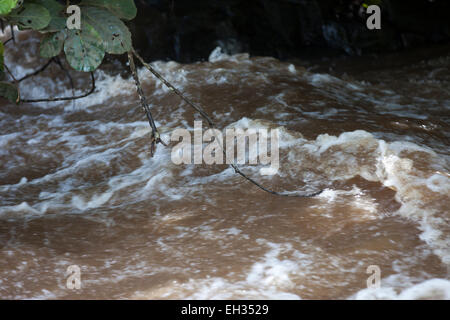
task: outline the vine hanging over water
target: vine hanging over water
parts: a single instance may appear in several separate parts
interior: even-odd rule
[[[215,124],[204,110],[197,104],[193,102],[177,89],[141,58],[132,45],[131,33],[124,22],[134,19],[137,13],[137,9],[133,0],[84,0],[76,7],[80,14],[79,21],[76,28],[68,27],[72,15],[70,0],[63,4],[59,1],[53,0],[9,0],[0,2],[0,16],[3,28],[5,23],[11,26],[11,38],[5,42],[14,41],[14,24],[21,30],[31,29],[43,34],[40,45],[40,56],[49,59],[47,63],[39,69],[19,79],[15,78],[3,61],[4,45],[0,40],[0,95],[14,103],[26,102],[30,103],[74,100],[86,97],[95,92],[95,82],[94,71],[101,65],[106,53],[118,55],[127,53],[129,65],[134,79],[142,107],[152,128],[150,147],[151,156],[153,156],[158,143],[165,144],[161,139],[139,79],[134,62],[134,56],[160,81],[183,100],[206,120],[211,128],[215,128]],[[19,86],[20,82],[43,71],[54,61],[65,71],[58,58],[64,52],[68,64],[77,71],[90,73],[91,79],[91,89],[86,93],[78,96],[37,99],[26,99],[21,97]],[[275,195],[299,197],[314,197],[323,191],[314,192],[310,194],[272,191],[245,174],[234,164],[230,164],[236,173],[262,190]],[[14,82],[4,81],[6,70]],[[71,83],[73,92],[73,82],[68,72],[66,72]]]

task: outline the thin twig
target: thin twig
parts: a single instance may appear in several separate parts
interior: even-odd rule
[[[91,81],[91,87],[90,91],[84,94],[78,96],[66,97],[49,98],[41,99],[23,99],[20,101],[28,103],[43,102],[44,102],[67,101],[84,98],[94,93],[95,89],[96,89],[95,84],[95,80],[94,73],[90,71]]]
[[[10,23],[11,37],[14,43],[16,43],[15,35],[14,30],[14,26],[11,24]]]
[[[18,78],[18,82],[20,82],[24,80],[34,76],[44,71],[53,61],[53,59],[50,59],[50,60],[40,68],[33,72],[26,75],[19,79]]]
[[[188,98],[171,84],[159,73],[150,65],[143,60],[143,59],[133,48],[132,51],[145,68],[146,68],[167,87],[176,94],[184,101],[190,106],[198,112],[207,122],[210,128],[217,129],[213,121],[203,109],[202,107],[192,101]],[[234,164],[230,164],[234,171],[245,179],[264,191],[271,194],[280,196],[297,197],[313,197],[318,195],[324,191],[322,190],[308,194],[302,193],[280,192],[275,191],[267,188],[263,186],[259,183],[245,174]],[[225,156],[226,154],[225,150],[220,142],[220,140],[215,137],[219,144]]]
[[[142,89],[138,75],[136,69],[133,56],[133,52],[129,51],[128,54],[128,59],[131,72],[135,81],[136,87],[137,92],[141,101],[141,105],[146,115],[152,130],[151,142],[150,153],[152,158],[156,150],[156,144],[159,143],[166,145],[161,139],[152,115],[150,110],[145,96]]]
[[[10,38],[3,43],[5,45],[13,39],[12,37]]]
[[[26,75],[19,79],[18,78],[18,82],[24,81],[25,80],[31,77],[35,76],[44,71],[50,66],[50,64],[54,62],[61,68],[68,78],[70,83],[72,94],[72,99],[75,108],[75,103],[76,99],[78,99],[75,95],[75,91],[73,79],[68,71],[62,64],[59,58],[58,57],[54,57],[54,58],[49,59],[42,67],[33,72]]]
[[[18,84],[18,81],[10,70],[7,66],[8,65],[4,64],[4,67],[15,83]]]
[[[193,102],[188,98],[184,95],[170,83],[159,73],[150,65],[144,61],[140,55],[133,48],[133,52],[134,54],[142,64],[145,68],[146,68],[158,78],[167,87],[173,92],[178,95],[178,96],[192,107],[198,112],[200,113],[202,117],[206,120],[211,127],[215,127],[214,123],[206,113],[200,106]]]

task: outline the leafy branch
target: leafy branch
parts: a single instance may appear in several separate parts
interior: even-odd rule
[[[132,46],[131,34],[123,20],[131,20],[136,16],[137,10],[133,0],[83,0],[79,5],[81,16],[79,17],[81,29],[68,29],[67,22],[71,16],[66,11],[71,2],[69,1],[64,5],[56,0],[0,0],[0,19],[3,24],[15,25],[21,30],[34,30],[43,34],[40,45],[40,56],[49,59],[56,57],[64,52],[67,61],[74,70],[85,72],[94,72],[102,62],[106,53],[113,54],[123,54],[131,50]],[[4,81],[3,45],[0,41],[0,95],[15,103],[35,101],[37,100],[21,99],[18,88],[14,83],[9,83]],[[28,78],[42,72],[49,65],[46,65]],[[46,99],[42,101],[57,101],[62,99],[59,98],[55,100]],[[81,97],[72,97],[76,99]]]
[[[211,128],[216,128],[215,124],[206,112],[200,106],[189,99],[146,62],[142,58],[134,49],[132,45],[131,33],[123,21],[133,20],[137,13],[137,9],[133,0],[83,0],[79,3],[80,13],[80,29],[71,29],[67,27],[68,19],[72,17],[67,14],[67,9],[70,5],[70,1],[66,1],[65,5],[55,0],[0,0],[0,22],[15,25],[21,30],[31,29],[43,34],[40,45],[40,53],[41,57],[50,59],[47,63],[37,70],[17,80],[12,74],[4,63],[4,45],[0,40],[0,95],[15,103],[26,102],[30,103],[74,100],[86,97],[95,92],[95,81],[94,72],[101,64],[106,53],[119,55],[127,53],[130,69],[134,79],[142,107],[152,128],[150,154],[154,155],[158,143],[165,144],[161,139],[137,74],[134,60],[135,56],[153,75],[203,117]],[[18,85],[21,81],[34,76],[45,70],[52,62],[56,62],[67,74],[71,83],[73,93],[73,81],[69,74],[62,66],[58,57],[64,52],[67,61],[72,68],[78,71],[91,73],[91,89],[86,93],[78,96],[37,99],[21,99]],[[235,164],[230,164],[235,172],[262,190],[271,194],[282,196],[305,197],[312,197],[321,193],[321,191],[309,194],[300,193],[278,192],[268,189],[242,172]],[[3,81],[5,77],[5,70],[9,73],[14,83]],[[14,38],[14,32],[11,26],[12,36],[8,41]],[[225,149],[221,146],[223,153]]]

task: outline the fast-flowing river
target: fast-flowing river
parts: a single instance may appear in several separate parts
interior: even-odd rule
[[[259,174],[260,165],[242,165],[241,170],[273,190],[311,192],[324,188],[323,193],[313,198],[278,197],[264,192],[243,179],[226,165],[174,164],[171,160],[172,146],[159,145],[153,159],[149,154],[150,128],[140,107],[133,79],[120,71],[121,65],[111,64],[96,72],[97,88],[96,93],[75,102],[43,103],[14,105],[2,102],[0,108],[0,299],[117,299],[180,299],[286,299],[427,298],[450,299],[450,129],[450,54],[434,54],[409,62],[409,52],[370,62],[371,68],[352,67],[352,63],[338,64],[331,70],[322,63],[289,63],[266,57],[228,56],[215,50],[208,61],[185,65],[172,62],[153,62],[154,68],[212,115],[219,128],[227,127],[279,129],[280,135],[280,166],[277,175],[263,176]],[[163,140],[169,142],[174,129],[192,129],[199,116],[144,69],[138,71]],[[54,63],[44,72],[21,83],[21,94],[24,99],[71,95],[72,91],[64,72]],[[5,60],[17,79],[37,69],[46,62],[38,57],[38,40],[23,33],[18,44],[8,43]],[[81,289],[68,289],[68,266],[79,266]],[[77,95],[89,90],[89,75],[73,73]],[[378,288],[367,288],[367,282],[374,283],[379,270],[381,279]]]

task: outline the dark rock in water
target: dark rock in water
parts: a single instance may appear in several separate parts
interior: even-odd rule
[[[245,0],[136,0],[139,11],[137,18],[129,24],[134,36],[134,44],[148,60],[171,59],[182,62],[190,62],[207,59],[213,49],[219,45],[227,54],[248,52],[252,55],[272,56],[282,59],[311,55],[318,56],[333,54],[358,55],[368,53],[393,51],[431,43],[441,43],[450,41],[450,0],[412,0],[408,1],[380,0],[364,1],[368,4],[378,3],[382,10],[382,30],[370,30],[365,26],[368,16],[361,0]]]

